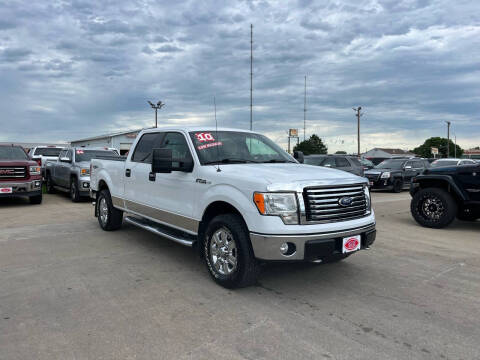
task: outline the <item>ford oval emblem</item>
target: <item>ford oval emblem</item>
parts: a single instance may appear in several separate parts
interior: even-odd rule
[[[352,204],[353,200],[353,198],[351,197],[343,197],[339,199],[339,204],[344,207],[350,206]]]

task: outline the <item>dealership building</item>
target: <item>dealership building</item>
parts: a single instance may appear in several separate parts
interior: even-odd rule
[[[132,130],[120,132],[97,136],[75,140],[71,141],[71,146],[74,147],[105,147],[114,148],[119,150],[121,155],[125,155],[130,149],[135,139],[139,132],[144,129],[138,129],[136,130]]]

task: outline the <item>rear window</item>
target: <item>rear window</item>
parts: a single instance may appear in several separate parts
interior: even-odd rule
[[[7,161],[14,160],[29,160],[28,156],[23,149],[19,147],[14,147],[6,146],[4,147],[0,147],[0,161],[3,160]]]
[[[78,162],[89,161],[94,158],[103,156],[107,156],[118,157],[117,153],[113,151],[91,150],[87,150],[77,149],[75,153],[75,161]]]
[[[34,153],[34,157],[35,155],[40,156],[47,156],[58,157],[60,152],[63,149],[61,148],[53,148],[46,147],[42,148],[37,148]]]

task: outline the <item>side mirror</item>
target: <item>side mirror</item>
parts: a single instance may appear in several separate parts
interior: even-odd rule
[[[67,157],[61,157],[60,160],[61,162],[65,162],[70,163],[72,161],[71,158]]]
[[[192,172],[193,170],[194,164],[193,159],[183,159],[177,162],[179,166],[174,166],[173,169],[175,171],[188,172]]]
[[[171,173],[173,168],[172,163],[172,149],[162,149],[158,148],[152,150],[152,156],[151,173]]]
[[[304,163],[304,155],[302,151],[294,151],[294,158],[300,163]]]
[[[405,166],[404,169],[407,170],[412,170],[412,166],[408,165],[409,166]]]

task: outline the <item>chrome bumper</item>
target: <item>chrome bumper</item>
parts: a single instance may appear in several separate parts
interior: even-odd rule
[[[5,194],[5,196],[19,196],[23,194],[28,195],[33,192],[37,192],[41,191],[42,180],[32,180],[32,181],[24,182],[0,182],[0,188],[4,188],[8,187],[8,188],[12,187],[12,193],[10,194]]]
[[[307,243],[318,244],[325,244],[324,249],[322,254],[326,256],[335,254],[336,246],[342,238],[354,235],[362,235],[362,244],[361,249],[364,249],[371,245],[375,239],[375,222],[366,226],[335,232],[329,232],[312,234],[284,235],[271,235],[254,233],[250,233],[251,244],[256,258],[264,260],[281,260],[285,261],[296,260],[308,260],[305,249]],[[285,255],[280,252],[280,246],[285,243],[291,243],[295,245],[296,251],[290,255]],[[368,235],[373,233],[373,236]]]

